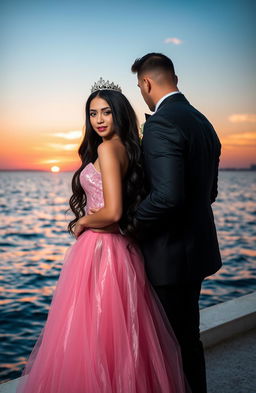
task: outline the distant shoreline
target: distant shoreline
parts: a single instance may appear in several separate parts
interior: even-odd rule
[[[219,171],[253,171],[251,172],[256,171],[256,165],[255,168],[219,168]]]
[[[71,170],[62,170],[59,172],[53,172],[50,170],[31,169],[1,169],[0,167],[0,172],[38,172],[51,173],[56,174],[66,172],[73,172],[77,169]]]
[[[0,167],[0,172],[39,172],[52,173],[50,170],[31,169],[1,169]],[[253,167],[247,168],[219,168],[219,171],[236,171],[236,172],[240,171],[244,171],[248,172],[249,171],[251,172],[256,171],[256,165],[253,165]],[[77,170],[75,169],[73,170],[62,170],[59,172],[57,174],[60,173],[67,172],[74,172]],[[53,173],[55,176],[56,174],[57,173]]]

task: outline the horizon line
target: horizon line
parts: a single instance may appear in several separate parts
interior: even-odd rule
[[[47,172],[54,173],[49,169],[41,169],[23,168],[0,168],[1,173],[2,172],[19,171],[39,172]],[[251,164],[250,166],[246,167],[219,167],[219,170],[246,170],[255,171],[256,169],[256,164]],[[61,170],[58,172],[55,173],[68,172],[72,172],[78,170],[76,169],[68,169],[66,170]]]

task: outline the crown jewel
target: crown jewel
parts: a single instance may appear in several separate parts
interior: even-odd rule
[[[121,92],[122,92],[121,87],[119,85],[115,85],[112,81],[110,84],[109,80],[105,81],[101,76],[99,80],[96,84],[96,81],[93,86],[91,88],[91,93],[92,93],[98,90],[115,90]]]

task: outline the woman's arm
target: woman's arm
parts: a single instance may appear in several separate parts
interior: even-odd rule
[[[104,206],[95,213],[81,218],[77,221],[74,232],[76,237],[86,228],[103,228],[119,221],[122,215],[122,169],[118,149],[121,147],[116,143],[112,141],[105,141],[98,146],[98,156],[101,173],[103,189]]]

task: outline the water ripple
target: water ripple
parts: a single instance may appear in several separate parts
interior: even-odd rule
[[[0,194],[0,257],[0,294],[1,314],[0,379],[5,380],[17,377],[41,330],[46,319],[54,288],[60,272],[65,251],[74,241],[67,232],[67,225],[71,216],[66,213],[68,206],[68,199],[71,193],[70,186],[72,173],[6,172],[0,172],[1,187]],[[231,299],[254,291],[256,286],[255,244],[256,236],[255,214],[255,199],[256,191],[255,172],[220,172],[218,199],[213,206],[223,262],[223,267],[213,276],[204,281],[200,303],[201,308]]]

